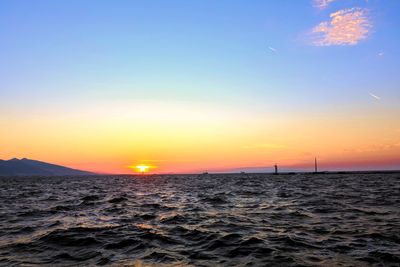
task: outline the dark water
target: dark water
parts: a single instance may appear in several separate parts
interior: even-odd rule
[[[148,265],[187,266],[400,266],[400,174],[374,174],[284,175],[237,175],[173,176],[62,178],[0,178],[0,266],[90,266],[94,265],[133,266]]]

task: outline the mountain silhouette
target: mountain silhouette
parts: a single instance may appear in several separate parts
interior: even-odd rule
[[[24,158],[20,159],[14,158],[9,160],[0,160],[0,176],[57,176],[80,175],[94,175],[94,173],[83,171],[62,166],[48,163],[29,159]]]

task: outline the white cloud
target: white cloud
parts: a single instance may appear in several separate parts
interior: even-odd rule
[[[366,9],[358,8],[352,8],[348,9],[344,9],[330,14],[330,20],[321,23],[312,29],[312,34],[314,38],[313,44],[317,46],[346,45],[355,45],[367,37],[371,29],[372,25],[368,16]]]
[[[369,93],[369,95],[377,100],[378,100],[382,99],[378,96],[372,93]]]
[[[314,7],[321,9],[324,9],[328,7],[330,3],[335,2],[333,1],[338,1],[336,0],[315,0],[313,1],[314,3]]]

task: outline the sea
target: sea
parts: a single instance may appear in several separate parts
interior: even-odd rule
[[[164,175],[67,177],[0,177],[0,266],[400,266],[400,173],[366,173],[290,174],[241,174]]]

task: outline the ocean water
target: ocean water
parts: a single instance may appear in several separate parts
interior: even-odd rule
[[[400,174],[387,174],[368,174],[280,175],[258,174],[147,176],[119,176],[44,178],[20,178],[6,177],[0,178],[0,266],[91,266],[95,265],[112,266],[400,266]]]

